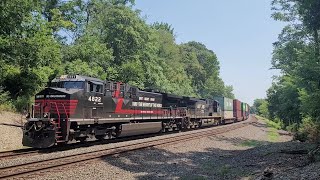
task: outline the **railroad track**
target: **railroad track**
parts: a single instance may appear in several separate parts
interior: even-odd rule
[[[0,160],[4,160],[17,158],[23,156],[25,157],[26,156],[34,154],[38,154],[39,151],[37,149],[29,148],[28,149],[24,149],[11,151],[0,152]]]
[[[140,135],[129,137],[124,137],[113,139],[108,139],[101,141],[91,141],[83,143],[79,143],[67,144],[65,146],[59,147],[53,147],[46,149],[38,149],[34,148],[22,149],[10,151],[0,152],[0,161],[6,160],[17,159],[15,158],[25,157],[42,154],[46,154],[56,152],[65,151],[69,150],[83,147],[87,147],[106,144],[117,143],[127,141],[140,139],[153,137],[158,136],[167,135],[171,133],[178,133],[176,132],[168,132],[170,133],[162,134],[156,134]]]
[[[49,159],[26,163],[14,166],[11,166],[0,168],[0,179],[15,178],[19,178],[23,179],[37,177],[45,174],[51,172],[61,171],[65,171],[66,166],[78,164],[95,160],[108,156],[146,148],[173,144],[200,138],[219,134],[240,128],[244,127],[248,125],[252,122],[252,120],[246,122],[233,124],[228,126],[224,126],[214,129],[209,129],[197,132],[186,134],[179,134],[176,136],[168,138],[163,138],[154,140],[150,140],[143,142],[138,142],[127,145],[117,146],[119,147],[110,148],[88,152],[81,153],[63,157],[54,157]],[[251,119],[255,120],[255,116]]]

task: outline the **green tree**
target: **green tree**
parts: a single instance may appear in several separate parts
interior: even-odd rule
[[[253,109],[255,110],[255,113],[266,118],[270,117],[269,116],[269,114],[268,107],[269,105],[266,99],[255,99],[252,108]]]
[[[273,59],[273,67],[276,68],[281,69],[284,75],[287,75],[294,79],[294,81],[297,87],[303,95],[303,99],[313,99],[313,105],[308,105],[308,101],[302,101],[304,102],[301,108],[303,116],[310,116],[316,119],[320,118],[319,106],[318,105],[320,102],[316,102],[319,92],[320,85],[319,44],[319,37],[318,33],[320,29],[320,13],[319,15],[320,2],[316,0],[305,1],[291,0],[276,0],[272,1],[274,12],[273,16],[275,20],[285,21],[290,23],[280,34],[278,42],[275,43],[275,47]],[[303,108],[305,107],[311,107],[309,108]]]
[[[1,2],[0,9],[1,9],[0,16],[1,21],[0,32],[0,60],[1,66],[0,81],[5,91],[10,93],[11,98],[16,99],[20,96],[20,99],[29,99],[29,97],[34,95],[37,91],[45,86],[49,79],[49,77],[53,75],[59,67],[61,63],[61,47],[59,42],[53,37],[54,29],[70,27],[71,23],[62,19],[62,15],[57,9],[52,9],[52,18],[49,23],[41,14],[42,7],[40,1],[18,0]]]
[[[47,85],[48,81],[61,74],[81,74],[104,79],[127,82],[140,88],[151,88],[170,93],[180,95],[207,98],[215,96],[224,96],[234,98],[232,86],[226,86],[219,76],[219,62],[214,52],[198,42],[190,42],[178,45],[175,41],[174,28],[166,23],[155,23],[149,26],[140,15],[140,10],[133,10],[134,0],[34,0],[13,0],[0,2],[0,84],[3,88],[0,93],[5,97],[10,96],[15,104],[19,109],[36,93]]]
[[[271,89],[270,87],[267,93],[267,99],[269,106],[268,108],[270,117],[272,119],[277,119],[275,118],[281,119],[286,126],[290,125],[294,123],[301,123],[302,119],[300,112],[301,108],[301,102],[299,97],[300,95],[299,90],[295,81],[293,77],[287,76],[283,76],[273,83]]]
[[[226,96],[234,99],[234,96],[231,91],[232,91],[232,87],[226,87],[222,80],[219,76],[219,63],[216,56],[214,52],[206,48],[206,46],[201,43],[192,41],[194,42],[190,42],[180,45],[180,53],[182,57],[182,61],[185,65],[185,70],[190,79],[191,79],[194,90],[197,94],[197,96],[207,98],[211,98],[214,96]]]

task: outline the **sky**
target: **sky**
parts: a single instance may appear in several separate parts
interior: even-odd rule
[[[272,52],[273,48],[272,43],[276,41],[279,34],[284,26],[283,23],[274,21],[271,17],[271,0],[174,0],[136,0],[135,8],[141,10],[141,16],[146,18],[147,23],[160,22],[166,22],[172,25],[175,31],[177,44],[184,43],[190,41],[197,41],[203,43],[209,49],[213,50],[216,54],[220,63],[220,75],[225,83],[233,86],[236,98],[244,102],[248,102],[252,106],[254,98],[266,98],[266,91],[271,85],[273,75],[280,74],[274,70],[270,70],[271,66]]]

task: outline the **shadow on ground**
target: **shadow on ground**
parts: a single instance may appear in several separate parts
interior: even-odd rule
[[[305,166],[308,162],[305,154],[301,155],[296,155],[281,153],[281,150],[291,150],[295,148],[304,148],[304,144],[292,142],[265,144],[266,142],[257,142],[262,145],[246,150],[224,150],[216,148],[210,148],[200,152],[177,153],[173,153],[163,149],[153,148],[132,152],[111,157],[103,158],[105,162],[129,172],[135,173],[135,178],[140,179],[230,179],[253,178],[262,175],[265,169],[273,169],[273,174],[297,167]],[[224,140],[233,143],[241,144],[240,140],[234,138],[230,139],[224,138]],[[247,140],[241,139],[242,142]]]

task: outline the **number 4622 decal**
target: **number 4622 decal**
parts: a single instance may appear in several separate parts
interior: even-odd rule
[[[101,97],[90,96],[88,99],[88,101],[97,102],[101,102]]]

